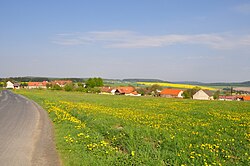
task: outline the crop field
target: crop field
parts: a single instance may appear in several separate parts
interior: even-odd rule
[[[180,99],[173,99],[146,97],[113,96],[105,95],[89,94],[74,92],[35,90],[22,90],[15,93],[22,94],[35,101],[48,111],[50,117],[54,124],[56,139],[56,145],[64,165],[127,165],[150,165],[154,166],[175,165],[240,165],[245,166],[250,164],[250,102],[205,101],[200,101]]]
[[[182,84],[169,83],[155,82],[137,82],[137,84],[142,85],[146,85],[148,86],[156,84],[163,87],[179,88],[182,89],[191,89],[197,87],[198,87],[205,90],[210,90],[214,91],[217,90],[217,89],[213,87],[203,86],[196,85]]]

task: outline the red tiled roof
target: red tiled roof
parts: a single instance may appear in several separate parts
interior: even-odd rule
[[[55,84],[61,85],[65,85],[69,83],[73,83],[72,82],[71,80],[54,80],[56,81],[52,81],[53,86]]]
[[[131,93],[135,91],[135,88],[133,87],[119,87],[117,88],[120,93],[124,93],[127,94]]]
[[[162,95],[167,95],[178,96],[178,95],[182,90],[177,89],[173,89],[165,88],[167,89],[163,89],[160,93]]]
[[[45,81],[41,82],[28,82],[28,86],[46,86],[47,82],[48,81]]]
[[[246,101],[250,101],[250,96],[243,96],[243,100]]]
[[[238,97],[236,96],[219,96],[219,99],[229,99],[234,100]]]
[[[111,93],[112,90],[114,90],[110,87],[102,87],[101,90],[101,92]]]

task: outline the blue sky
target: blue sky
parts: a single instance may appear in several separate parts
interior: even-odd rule
[[[155,78],[170,81],[229,82],[250,80],[250,1],[246,0],[129,0],[87,0],[45,0],[41,1],[33,0],[1,0],[0,8],[0,77],[27,76],[72,77],[97,77],[122,79],[127,78]]]

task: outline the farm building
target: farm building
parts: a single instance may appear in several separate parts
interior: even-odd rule
[[[162,97],[173,98],[183,98],[182,93],[183,95],[183,90],[175,89],[165,88],[167,89],[163,89],[160,93],[161,98]]]
[[[15,83],[13,84],[14,88],[15,89],[20,89],[20,84],[19,83]]]
[[[246,101],[250,101],[250,96],[243,96],[243,100]]]
[[[101,93],[99,94],[114,94],[112,92],[113,88],[109,87],[102,87],[101,89]]]
[[[200,100],[214,100],[212,92],[207,90],[200,90],[193,95],[193,99]]]
[[[219,96],[219,100],[226,101],[232,101],[237,100],[238,101],[243,100],[243,97],[241,96]]]
[[[44,82],[28,82],[28,89],[42,88],[46,88],[46,84],[49,82],[46,81],[42,81]]]
[[[7,84],[6,89],[14,89],[14,84],[11,82],[9,81],[5,84]]]
[[[56,84],[60,86],[60,87],[64,87],[66,84],[70,84],[73,82],[70,80],[57,80],[50,82],[53,84],[51,85],[56,85]]]
[[[139,92],[136,91],[134,91],[130,93],[126,93],[125,96],[140,96],[142,95],[137,93]]]
[[[112,94],[115,95],[119,95],[134,96],[141,96],[141,94],[138,94],[135,88],[133,87],[119,87],[117,88],[116,88],[112,90],[111,91]]]

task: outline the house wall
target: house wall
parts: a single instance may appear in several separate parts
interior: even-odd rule
[[[48,88],[45,86],[28,86],[28,89],[32,89],[41,88]]]
[[[9,89],[14,89],[14,84],[9,81],[8,80],[6,88]]]
[[[203,91],[201,90],[199,91],[193,95],[193,99],[202,100],[210,100],[210,97]]]
[[[179,98],[183,98],[182,93],[183,95],[183,91],[181,91],[178,95],[177,97]]]
[[[171,95],[162,94],[161,97],[170,98],[176,97]]]

